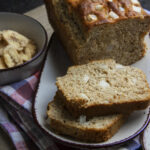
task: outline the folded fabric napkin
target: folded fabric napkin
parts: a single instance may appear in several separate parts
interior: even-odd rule
[[[70,148],[54,142],[51,138],[51,137],[42,132],[41,130],[34,121],[34,120],[32,116],[32,104],[35,94],[35,92],[39,78],[40,74],[39,72],[34,75],[22,81],[9,85],[1,87],[0,88],[0,125],[9,136],[13,142],[14,146],[17,150],[73,150],[73,148]],[[118,150],[136,150],[140,149],[141,146],[138,138],[136,138],[126,143],[120,147],[109,148],[103,149],[106,150],[113,150],[111,149]]]

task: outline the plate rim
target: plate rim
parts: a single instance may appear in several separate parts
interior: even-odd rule
[[[150,119],[149,117],[149,122],[147,126],[140,136],[140,142],[143,150],[146,150],[144,142],[144,135],[147,127],[150,126]]]
[[[38,121],[36,111],[35,105],[36,103],[36,99],[39,88],[39,87],[41,80],[41,76],[43,72],[44,66],[47,59],[47,57],[46,56],[42,67],[41,72],[39,76],[40,77],[38,83],[37,82],[37,87],[35,93],[34,99],[33,100],[32,111],[33,119],[34,119],[36,124],[38,125],[41,130],[49,136],[53,138],[56,142],[69,146],[73,147],[88,148],[103,148],[110,147],[122,144],[136,137],[142,132],[144,131],[144,130],[148,125],[150,121],[150,106],[149,108],[146,120],[143,124],[142,127],[133,134],[130,136],[119,141],[114,142],[106,144],[96,143],[83,143],[76,141],[71,140],[66,138],[59,137],[59,135],[53,132],[52,131],[49,132],[45,129],[43,127]],[[50,39],[47,50],[47,55],[48,53],[48,52],[51,48],[52,43],[56,34],[57,33],[53,32]],[[52,134],[50,133],[51,132],[52,132]]]

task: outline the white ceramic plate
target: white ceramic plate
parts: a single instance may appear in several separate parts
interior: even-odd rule
[[[67,69],[71,64],[65,52],[58,41],[54,33],[51,39],[50,46],[50,47],[46,61],[42,72],[38,90],[37,89],[37,94],[35,100],[35,102],[33,107],[33,111],[35,118],[36,121],[41,128],[56,140],[64,144],[70,145],[71,146],[75,146],[91,148],[106,147],[111,146],[122,143],[135,137],[143,131],[147,125],[149,120],[148,118],[149,116],[149,108],[145,110],[134,112],[129,118],[126,122],[117,133],[111,139],[106,142],[100,143],[90,143],[81,142],[70,139],[67,137],[61,136],[56,134],[50,130],[46,122],[46,111],[48,103],[52,100],[55,94],[56,90],[57,90],[55,85],[56,77],[64,75],[66,73]],[[148,51],[145,57],[141,60],[135,64],[133,66],[137,67],[143,70],[147,76],[148,81],[150,84],[150,51]],[[147,44],[148,42],[148,36],[147,38]]]

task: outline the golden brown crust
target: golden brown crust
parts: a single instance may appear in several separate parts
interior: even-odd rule
[[[77,16],[79,16],[79,20],[81,20],[83,25],[88,28],[90,28],[97,25],[105,23],[114,23],[120,20],[131,18],[135,18],[139,17],[143,18],[144,16],[148,16],[148,14],[144,11],[139,2],[138,3],[134,3],[130,0],[111,0],[113,1],[107,0],[66,0],[66,3],[68,3],[70,9],[70,13],[76,12]],[[92,16],[90,18],[90,15],[94,15]],[[113,16],[112,14],[111,12],[113,12]]]

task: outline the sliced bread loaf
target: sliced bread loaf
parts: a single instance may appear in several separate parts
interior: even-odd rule
[[[138,1],[139,0],[44,0],[46,5],[49,20],[58,37],[64,46],[72,61],[76,64],[83,64],[87,63],[92,60],[109,59],[107,58],[115,59],[119,63],[126,65],[132,64],[142,58],[145,54],[146,47],[144,43],[144,37],[150,29],[150,17],[143,9]]]
[[[148,83],[147,83],[145,74],[140,70],[136,68],[127,66],[123,66],[117,63],[113,60],[102,60],[100,61],[94,61],[90,63],[83,65],[70,67],[67,72],[65,76],[57,78],[56,84],[58,88],[58,92],[61,97],[67,108],[73,115],[77,117],[81,115],[85,115],[89,117],[100,115],[107,115],[117,113],[127,113],[131,111],[137,110],[144,109],[149,105],[150,101],[150,89]]]
[[[114,115],[102,117],[95,117],[89,120],[86,120],[86,116],[81,116],[77,119],[74,119],[70,114],[65,108],[62,104],[60,98],[56,97],[54,101],[50,102],[48,106],[47,114],[50,121],[49,120],[50,128],[52,129],[57,133],[63,135],[69,135],[69,136],[81,141],[92,142],[102,142],[107,140],[113,136],[119,129],[127,117],[129,115]]]

